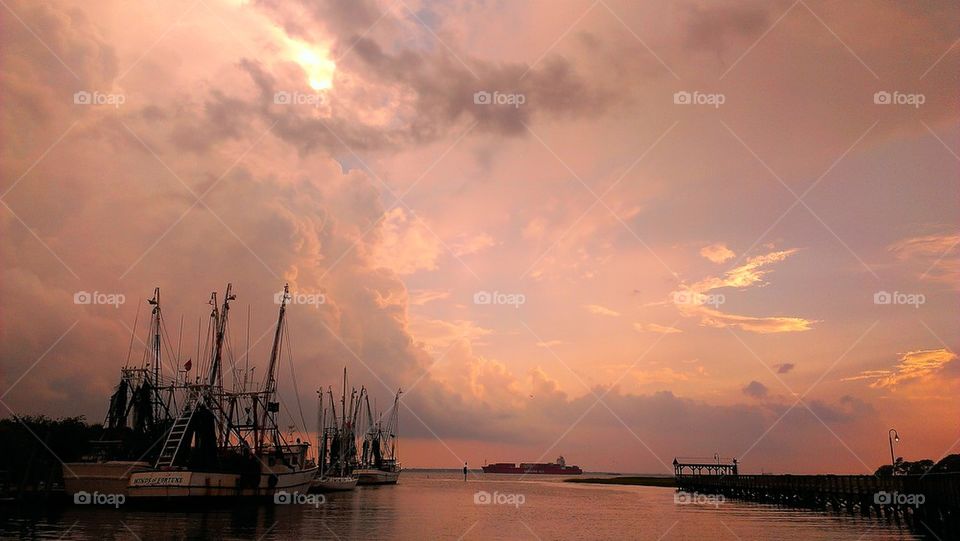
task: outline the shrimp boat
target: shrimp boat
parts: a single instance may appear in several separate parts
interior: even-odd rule
[[[352,472],[358,477],[358,485],[384,485],[397,483],[402,469],[398,459],[398,410],[401,391],[397,391],[388,420],[384,426],[383,415],[378,415],[378,420],[374,422],[368,396],[366,396],[365,407],[367,414],[367,420],[368,428],[364,436],[359,467]]]
[[[305,459],[310,444],[297,439],[294,443],[285,442],[277,423],[280,405],[277,399],[277,364],[283,350],[283,339],[286,335],[285,316],[290,288],[284,287],[267,371],[262,389],[248,390],[246,384],[231,391],[225,390],[221,376],[230,304],[235,298],[229,283],[219,308],[216,293],[211,294],[211,346],[206,378],[187,386],[185,403],[171,426],[152,470],[132,473],[126,490],[130,501],[157,499],[172,501],[270,497],[282,491],[306,493],[317,472],[316,466]]]
[[[173,356],[168,343],[165,351],[162,340],[166,335],[160,301],[160,288],[155,288],[153,297],[147,301],[152,308],[148,338],[140,366],[131,365],[129,355],[121,369],[119,382],[111,396],[105,421],[103,437],[99,440],[90,442],[91,451],[83,461],[63,464],[64,491],[72,495],[79,492],[125,494],[131,473],[149,470],[158,453],[155,442],[169,430],[174,421],[170,411],[176,407],[177,393],[182,387],[177,368],[179,360],[174,365],[172,378],[163,373],[163,353]],[[137,323],[135,318],[131,339],[131,345],[136,335]]]
[[[338,419],[335,400],[332,389],[328,389],[326,396],[330,406],[328,408],[323,390],[318,391],[319,400],[318,455],[319,472],[310,489],[315,492],[352,491],[357,486],[358,478],[350,474],[356,463],[356,449],[354,428],[356,424],[358,397],[364,396],[364,389],[359,394],[352,390],[349,408],[347,404],[345,390],[347,385],[346,368],[344,370],[343,388],[341,398],[340,418]]]

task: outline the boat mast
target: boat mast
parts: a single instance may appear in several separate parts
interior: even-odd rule
[[[345,391],[347,383],[347,370],[345,366],[344,371],[341,399],[341,424],[340,429],[339,462],[340,470],[339,475],[342,476],[345,474],[344,468],[346,439],[346,410]]]
[[[160,288],[156,286],[153,298],[147,301],[153,306],[151,326],[153,331],[152,343],[153,355],[153,380],[152,382],[154,394],[153,415],[154,421],[158,421],[162,413],[160,403],[161,399],[160,392],[161,362],[161,321],[160,298]]]
[[[322,388],[317,391],[318,397],[318,407],[317,452],[317,461],[319,469],[319,476],[321,479],[324,475],[325,467],[325,414],[326,410],[324,406],[324,397]]]
[[[280,351],[282,335],[285,317],[286,302],[289,298],[289,285],[285,284],[280,305],[277,324],[266,376],[265,375],[264,398],[265,405],[261,419],[261,429],[258,447],[262,447],[264,434],[267,428],[267,423],[271,409],[271,401],[276,390],[276,366]],[[277,439],[277,431],[274,431],[274,444],[279,446],[279,442]]]
[[[217,323],[216,336],[212,361],[207,381],[209,387],[214,387],[220,378],[223,344],[226,328],[229,306],[229,302],[237,298],[232,293],[232,285],[228,282],[222,306]],[[213,292],[211,302],[216,308],[216,294]]]
[[[393,415],[389,422],[390,426],[391,446],[391,458],[396,462],[399,457],[398,453],[399,441],[399,428],[398,424],[399,420],[399,400],[402,393],[402,389],[398,389],[395,399]]]

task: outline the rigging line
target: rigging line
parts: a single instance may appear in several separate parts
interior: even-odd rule
[[[283,332],[286,338],[287,347],[286,350],[291,376],[301,420],[301,425],[305,431],[307,424],[306,426],[305,418],[300,397],[299,389],[294,367],[292,348],[292,341],[290,337],[288,328],[285,324],[284,327]]]
[[[248,303],[246,334],[246,345],[244,359],[245,362],[244,367],[243,391],[246,392],[248,379],[249,369],[250,341],[251,311],[251,305]]]
[[[233,352],[230,330],[228,321],[225,331],[224,343],[226,344],[226,356],[231,365],[231,369],[230,371],[233,378],[233,388],[235,392],[238,387],[238,377],[234,351]]]
[[[200,346],[202,334],[202,324],[203,316],[198,316],[198,321],[197,344],[196,354],[197,360],[196,362],[197,366],[197,374],[201,370],[202,364],[200,354]],[[185,373],[185,383],[189,385],[189,377]]]
[[[180,320],[178,337],[177,360],[177,368],[179,371],[180,363],[180,359],[182,343],[183,327],[183,320],[184,316],[181,313]],[[174,372],[174,380],[176,380],[176,376],[177,372]]]
[[[138,297],[137,307],[136,312],[134,326],[132,330],[131,335],[130,342],[128,347],[128,351],[124,367],[129,367],[130,356],[132,352],[133,342],[135,337],[136,329],[138,324],[140,305],[142,299]]]
[[[171,359],[173,350],[166,327],[162,325],[160,326],[162,345],[166,346],[167,355],[161,358],[166,361],[166,366],[168,369],[172,369],[174,376],[177,372],[179,364],[179,352],[178,354],[178,358],[174,360],[172,367],[171,364]]]

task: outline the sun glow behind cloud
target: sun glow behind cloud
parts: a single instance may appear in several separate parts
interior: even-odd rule
[[[329,48],[305,43],[300,41],[287,38],[288,48],[294,61],[298,63],[307,75],[309,87],[317,91],[332,89],[334,73],[336,69],[336,64],[330,57]]]

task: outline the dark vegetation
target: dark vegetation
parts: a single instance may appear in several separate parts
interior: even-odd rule
[[[893,475],[918,475],[940,473],[955,473],[960,472],[960,454],[953,454],[945,457],[936,463],[930,459],[924,459],[913,462],[903,460],[902,456],[897,458],[894,466],[890,464],[882,466],[875,471],[874,475],[882,477]]]
[[[100,440],[105,435],[101,424],[87,424],[83,416],[53,419],[43,416],[26,416],[0,419],[0,494],[44,489],[62,483],[61,461],[66,462],[77,461],[91,452],[91,441]]]

